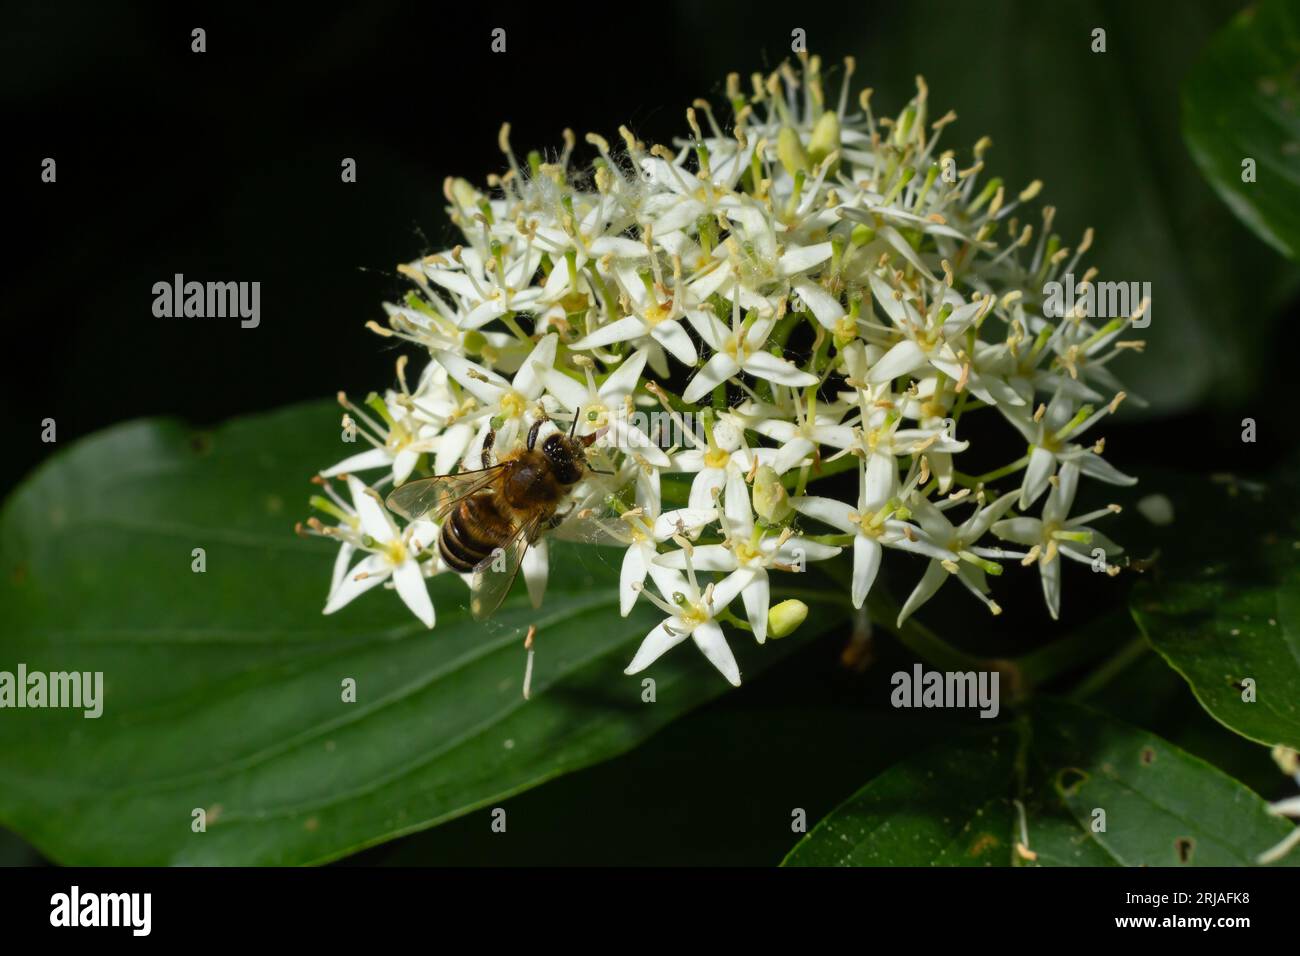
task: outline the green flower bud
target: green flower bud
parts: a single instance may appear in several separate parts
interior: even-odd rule
[[[807,617],[809,609],[805,603],[796,599],[788,599],[777,604],[769,609],[768,618],[768,635],[775,640],[789,635],[801,625]]]
[[[845,315],[836,321],[833,332],[833,341],[837,350],[842,350],[858,338],[857,323],[851,315]]]
[[[473,187],[469,181],[463,178],[454,178],[451,183],[450,191],[454,200],[459,206],[472,209],[477,207],[481,198],[478,190]]]
[[[783,522],[794,512],[789,502],[787,492],[775,470],[769,466],[764,465],[757,469],[753,486],[753,503],[755,510],[761,518],[769,524],[778,524]]]
[[[801,171],[806,172],[809,168],[809,160],[798,134],[793,128],[783,126],[778,136],[778,156],[781,163],[789,175],[794,176]]]
[[[813,164],[819,163],[829,155],[840,148],[840,128],[837,114],[833,111],[829,111],[822,114],[814,126],[810,139],[808,150],[808,154]]]
[[[854,246],[860,247],[865,245],[874,240],[876,236],[875,230],[865,224],[860,223],[854,227],[851,234],[851,240]]]

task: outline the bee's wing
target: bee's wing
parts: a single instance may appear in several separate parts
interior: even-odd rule
[[[391,492],[386,499],[386,506],[391,511],[413,521],[421,519],[436,509],[434,521],[441,521],[457,501],[481,490],[491,484],[505,466],[501,464],[484,469],[409,481]]]
[[[525,553],[537,534],[542,522],[541,516],[535,516],[517,525],[513,530],[508,541],[501,547],[496,549],[475,568],[471,584],[471,611],[476,620],[485,619],[495,611],[508,595]]]

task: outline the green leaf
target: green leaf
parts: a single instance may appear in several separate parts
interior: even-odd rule
[[[1051,699],[1039,701],[1015,728],[1004,727],[953,741],[909,759],[878,776],[815,827],[788,855],[785,865],[1246,865],[1289,834],[1292,825],[1269,812],[1266,803],[1249,789],[1208,764],[1156,736],[1088,708]],[[1020,807],[1024,807],[1027,853],[1021,853]],[[1105,830],[1094,829],[1098,809],[1104,811]]]
[[[1174,508],[1173,537],[1163,549],[1153,574],[1134,589],[1131,603],[1136,621],[1160,654],[1186,679],[1202,705],[1225,726],[1262,744],[1300,747],[1300,520],[1294,504],[1300,488],[1292,465],[1267,485],[1233,480],[1197,479],[1165,487]]]
[[[817,866],[930,866],[1003,865],[1010,860],[1013,808],[1005,796],[1012,773],[1015,745],[1015,736],[1004,729],[1001,733],[982,735],[966,743],[944,745],[902,762],[879,775],[817,825],[789,854],[782,865]]]
[[[1253,864],[1257,855],[1279,842],[1294,828],[1289,822],[1270,813],[1265,802],[1251,790],[1214,767],[1157,736],[1090,709],[1046,699],[1035,705],[1031,751],[1038,768],[1079,825],[1114,861],[1122,865],[1171,866],[1233,866]],[[1092,825],[1097,809],[1105,812],[1105,830],[1093,832]],[[1292,854],[1287,864],[1300,866],[1300,855]]]
[[[1183,133],[1190,151],[1208,181],[1231,210],[1264,241],[1293,260],[1300,254],[1300,3],[1295,0],[1265,0],[1242,11],[1216,35],[1185,82],[1183,93]],[[1254,181],[1243,182],[1243,162],[1254,160]]]
[[[282,864],[320,862],[461,815],[556,776],[626,751],[681,714],[729,689],[708,663],[689,648],[667,656],[646,675],[628,678],[621,671],[658,614],[644,605],[622,620],[617,609],[618,552],[555,545],[546,604],[534,612],[520,588],[489,623],[471,622],[463,583],[448,574],[430,582],[439,621],[430,633],[389,593],[371,592],[331,617],[321,615],[335,548],[292,534],[316,471],[352,449],[335,447],[337,408],[321,402],[236,421],[206,435],[169,420],[130,423],[97,434],[54,456],[7,501],[0,517],[0,613],[6,623],[0,670],[104,672],[104,714],[97,720],[67,709],[6,710],[0,724],[0,819],[57,862],[72,864]],[[799,643],[792,638],[758,648],[738,634],[731,638],[747,680]],[[539,627],[532,701],[522,700],[523,634],[532,622]],[[809,634],[838,624],[841,614],[831,605],[803,626]],[[357,681],[357,703],[341,702],[341,681]],[[207,810],[207,831],[191,832],[192,810]],[[644,676],[656,680],[656,703],[641,701]],[[206,572],[193,573],[191,551],[206,549]]]

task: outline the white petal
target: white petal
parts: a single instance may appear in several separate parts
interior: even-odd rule
[[[388,542],[398,538],[398,532],[392,518],[380,502],[370,493],[366,485],[354,476],[349,475],[347,481],[355,509],[360,520],[362,531],[378,542]]]
[[[323,614],[332,614],[366,591],[380,584],[389,577],[392,568],[381,555],[369,555],[345,575],[339,586],[329,595]]]
[[[599,397],[608,405],[619,403],[625,396],[634,392],[640,380],[641,373],[646,363],[647,349],[641,349],[626,358],[599,388]]]
[[[417,463],[420,456],[420,452],[408,446],[399,451],[394,459],[392,469],[394,484],[399,485],[406,481]]]
[[[792,248],[781,256],[777,265],[782,275],[788,277],[805,271],[830,258],[833,252],[833,244],[829,241],[812,245]]]
[[[689,404],[696,402],[711,392],[714,388],[737,374],[742,369],[733,357],[725,353],[716,353],[699,371],[688,385],[682,397],[685,402]]]
[[[711,506],[706,508],[690,508],[678,509],[664,513],[655,520],[653,527],[653,536],[659,540],[664,540],[676,533],[694,534],[717,518],[717,510]]]
[[[630,675],[638,673],[646,668],[668,650],[685,640],[689,633],[684,623],[675,617],[656,626],[645,638],[624,673]],[[673,629],[671,634],[669,628]]]
[[[638,597],[647,572],[647,550],[639,543],[635,543],[626,550],[621,567],[619,591],[620,599],[620,613],[624,618],[629,614]]]
[[[337,589],[343,580],[351,559],[355,552],[355,546],[343,541],[333,567],[329,592],[331,595]]]
[[[665,452],[656,445],[645,433],[620,417],[609,420],[607,432],[602,444],[626,452],[638,452],[650,465],[660,468],[667,468],[671,466],[671,461]]]
[[[795,509],[801,513],[846,532],[855,532],[858,528],[857,523],[853,521],[851,516],[857,512],[847,504],[830,498],[809,496],[792,498],[790,502]]]
[[[712,595],[712,612],[716,614],[729,605],[755,578],[760,572],[752,568],[742,567],[731,573],[720,582],[716,583]]]
[[[777,454],[773,467],[779,476],[797,465],[812,453],[816,446],[806,438],[799,437],[782,444]]]
[[[919,346],[912,340],[906,339],[895,345],[887,352],[871,367],[868,377],[869,384],[883,384],[901,376],[909,374],[926,365],[926,356]]]
[[[1062,561],[1058,558],[1044,564],[1040,564],[1040,571],[1045,602],[1053,620],[1058,619],[1061,593],[1061,575]]]
[[[557,333],[549,333],[538,342],[515,375],[512,384],[514,389],[529,400],[539,398],[544,389],[544,378],[546,371],[553,367],[558,340]]]
[[[723,676],[734,686],[741,686],[741,677],[737,663],[725,639],[721,627],[712,621],[707,621],[695,628],[691,636],[699,649]]]
[[[936,593],[948,577],[948,573],[939,561],[931,561],[926,571],[905,603],[897,620],[898,627]]]
[[[530,600],[534,608],[541,607],[547,583],[549,571],[549,555],[546,538],[542,537],[525,552],[521,564],[521,571],[524,577]]]
[[[696,571],[732,572],[738,568],[737,558],[732,550],[722,545],[706,545],[695,547],[691,553],[691,562]],[[653,562],[667,568],[682,570],[686,569],[686,552],[681,549],[657,555]]]
[[[1018,517],[995,522],[992,527],[993,533],[999,538],[1019,544],[1029,546],[1042,543],[1044,534],[1043,522],[1037,519],[1029,517]]]
[[[698,355],[695,346],[686,330],[675,320],[667,320],[658,323],[651,330],[651,336],[681,362],[688,366],[694,366],[698,361]]]
[[[843,548],[824,544],[798,536],[790,538],[776,550],[775,559],[781,563],[790,564],[795,564],[800,556],[805,561],[816,561],[825,560],[835,556],[842,552]],[[772,539],[764,544],[770,544]]]
[[[770,598],[770,587],[767,572],[762,572],[755,576],[754,580],[743,590],[741,594],[748,618],[757,642],[761,644],[765,642]]]
[[[878,452],[874,452],[869,456],[866,467],[863,486],[863,507],[874,512],[884,505],[896,491],[898,483],[898,465],[894,455]]]
[[[1054,454],[1039,445],[1031,453],[1023,482],[1018,507],[1023,511],[1031,506],[1048,486],[1050,477],[1054,474],[1056,467],[1056,459]]]
[[[753,514],[748,489],[744,476],[739,469],[734,467],[728,470],[725,488],[724,509],[733,536],[747,538],[753,533]]]
[[[439,350],[433,353],[434,357],[456,381],[482,402],[490,406],[494,406],[504,391],[510,387],[510,383],[496,373],[484,368],[453,353]]]
[[[1103,482],[1116,485],[1129,486],[1136,484],[1139,479],[1124,474],[1096,454],[1088,452],[1073,459],[1078,465],[1082,473]]]
[[[408,559],[402,562],[393,571],[394,584],[399,595],[411,611],[429,628],[434,627],[435,617],[434,608],[427,589],[424,578],[416,561]]]
[[[324,477],[332,477],[337,475],[383,467],[388,467],[393,461],[393,455],[386,448],[372,448],[354,455],[319,473]]]
[[[589,388],[560,371],[553,368],[546,372],[545,377],[546,390],[559,401],[566,410],[572,411],[582,407],[590,402],[591,396]]]
[[[476,306],[466,315],[457,322],[457,327],[463,330],[475,330],[505,314],[509,309],[503,299],[492,299],[481,303]]]
[[[466,422],[460,422],[450,427],[439,436],[434,468],[437,474],[442,475],[452,473],[461,460],[475,433],[473,425]]]
[[[1067,518],[1076,494],[1080,472],[1078,465],[1070,460],[1062,464],[1058,474],[1058,485],[1053,490],[1048,503],[1044,510],[1044,520],[1051,522],[1062,522]]]
[[[697,511],[711,510],[715,504],[713,489],[722,489],[725,485],[727,472],[723,469],[719,468],[706,467],[699,472],[693,480],[688,502],[688,507]]]
[[[645,336],[649,330],[648,324],[636,316],[627,316],[602,327],[573,343],[572,349],[590,349],[612,344],[616,342],[633,340]]]
[[[878,542],[859,533],[854,539],[854,558],[852,582],[852,601],[855,608],[861,608],[879,571],[883,550]]]
[[[744,369],[754,376],[792,387],[804,387],[818,383],[818,379],[813,375],[800,369],[795,365],[768,352],[760,351],[748,355],[744,362]]]
[[[846,314],[837,299],[816,283],[804,281],[795,284],[795,290],[820,324],[828,330],[834,330],[835,323]]]

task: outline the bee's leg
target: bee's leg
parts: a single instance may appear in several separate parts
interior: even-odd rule
[[[546,523],[545,530],[552,530],[557,527],[569,516],[569,512],[564,512],[566,513],[553,515]]]
[[[528,450],[533,450],[537,439],[540,428],[544,420],[539,418],[531,427],[527,435],[527,440],[526,445]]]
[[[495,431],[490,428],[484,438],[480,460],[481,469],[491,467],[492,461],[492,450],[495,439]]]

